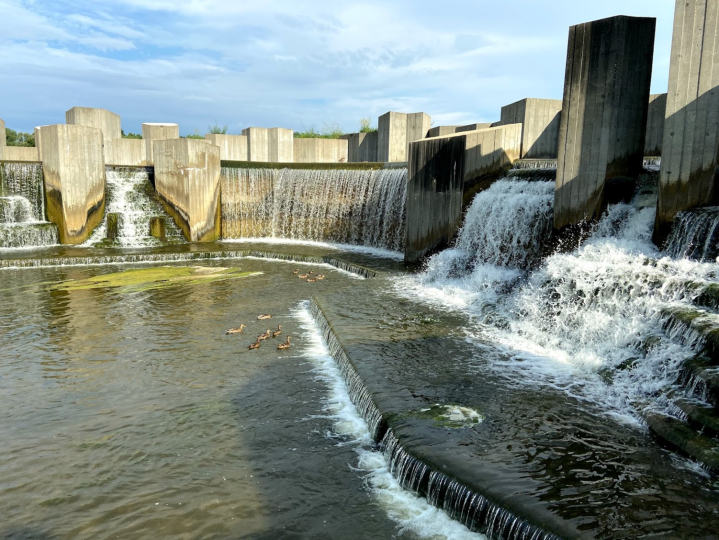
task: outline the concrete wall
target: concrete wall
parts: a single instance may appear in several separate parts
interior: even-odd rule
[[[295,163],[330,163],[347,162],[349,149],[348,140],[343,139],[294,138],[294,155]]]
[[[407,191],[407,203],[405,260],[411,263],[418,262],[432,251],[449,245],[461,223],[464,184],[463,177],[466,136],[453,136],[442,138],[432,138],[411,143],[409,153],[409,165]]]
[[[248,155],[249,161],[256,162],[269,162],[269,130],[265,128],[250,127],[243,130],[241,134],[248,138]]]
[[[268,161],[275,163],[290,163],[294,162],[294,134],[293,130],[281,128],[270,128],[268,131]]]
[[[474,131],[486,129],[493,127],[495,125],[492,123],[476,123],[468,125],[457,127],[455,133],[470,131]]]
[[[224,161],[248,161],[248,138],[243,135],[206,134],[205,139],[220,148],[220,158]]]
[[[664,129],[667,99],[667,94],[654,94],[650,96],[648,110],[644,155],[654,157],[662,155],[662,142],[664,133]]]
[[[424,113],[413,113],[409,114],[393,112],[389,112],[379,117],[378,124],[378,162],[407,162],[409,143],[426,138],[431,126],[431,117]]]
[[[220,211],[220,148],[204,140],[190,139],[176,139],[154,141],[155,169],[155,187],[165,204],[166,208],[190,242],[208,242],[217,240],[220,235],[221,220]]]
[[[719,85],[719,4],[714,0],[677,0],[676,4],[670,68],[670,74],[662,152],[657,220],[654,241],[661,245],[669,234],[673,220],[678,212],[700,206],[719,204],[719,189],[716,184],[719,161]]]
[[[369,162],[378,162],[378,132],[371,132],[369,133],[356,133],[343,136],[342,138],[348,140],[348,162],[356,163]]]
[[[43,144],[40,157],[43,164],[46,204],[46,213],[49,221],[58,225],[60,243],[65,244],[79,244],[85,242],[103,218],[105,202],[105,164],[103,154],[102,133],[99,129],[77,125],[52,125],[42,127]]]
[[[105,161],[107,165],[126,166],[149,166],[150,164],[147,159],[146,153],[147,149],[146,141],[139,139],[132,139],[120,138],[113,140],[105,146]]]
[[[6,145],[6,138],[5,123],[1,118],[0,120],[0,160],[4,159],[3,157],[4,153],[4,149]]]
[[[35,145],[36,149],[37,147],[38,155],[38,161],[42,151],[42,128],[47,126],[36,126],[37,127],[34,127]]]
[[[32,162],[38,162],[40,159],[37,147],[25,147],[5,146],[2,159],[9,161]]]
[[[656,21],[652,18],[638,18],[622,16],[577,25],[570,28],[563,104],[559,140],[558,168],[555,195],[554,226],[556,230],[599,218],[607,204],[631,197],[638,176],[642,170]]]
[[[454,134],[460,126],[438,126],[430,129],[427,134],[427,138],[432,138],[450,135]]]
[[[559,100],[527,98],[501,108],[501,120],[493,125],[497,126],[513,124],[522,124],[522,146],[521,157],[529,159],[555,159],[558,154],[558,142],[561,113],[563,102]]]
[[[146,160],[149,166],[154,165],[153,149],[155,141],[177,139],[179,138],[179,127],[177,124],[169,123],[144,123],[142,126],[142,136],[146,146]]]
[[[103,138],[105,144],[122,137],[121,128],[121,120],[120,116],[107,110],[102,109],[79,107],[75,107],[65,112],[66,124],[87,126],[102,130]]]

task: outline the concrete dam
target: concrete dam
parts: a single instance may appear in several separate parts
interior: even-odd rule
[[[143,123],[142,139],[122,138],[121,117],[107,110],[76,107],[66,112],[66,123],[37,127],[35,148],[0,146],[0,386],[6,449],[0,460],[0,537],[93,538],[115,533],[143,537],[502,539],[715,538],[719,529],[719,207],[716,195],[719,81],[713,79],[719,12],[711,1],[677,1],[668,93],[650,95],[655,19],[618,16],[569,28],[563,99],[525,98],[497,110],[496,122],[434,127],[428,113],[391,111],[377,118],[378,131],[327,139],[297,138],[289,128],[247,127],[242,134],[184,138],[176,123]],[[688,43],[702,44],[700,59],[687,53]]]

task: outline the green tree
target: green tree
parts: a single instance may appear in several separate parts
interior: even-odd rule
[[[122,138],[133,139],[142,139],[142,134],[128,133],[127,134],[123,131],[125,130],[121,130],[121,134]]]
[[[35,135],[30,133],[18,132],[12,129],[6,128],[6,142],[7,146],[26,147],[35,147]]]
[[[219,134],[223,135],[227,134],[228,128],[227,124],[221,127],[220,127],[216,122],[214,126],[209,126],[209,133],[212,134]]]
[[[373,128],[371,125],[371,119],[369,118],[362,118],[360,121],[360,133],[370,133],[378,131],[377,128]]]

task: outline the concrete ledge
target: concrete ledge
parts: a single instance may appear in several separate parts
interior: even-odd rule
[[[25,147],[7,146],[2,149],[2,159],[6,161],[29,162],[36,162],[40,161],[40,156],[36,147]]]
[[[243,135],[206,134],[204,139],[215,145],[220,147],[220,159],[223,161],[248,161],[248,137]]]
[[[155,188],[165,203],[168,212],[190,242],[210,242],[219,239],[221,223],[220,214],[220,149],[204,140],[185,139],[155,141],[153,145],[155,158]]]
[[[105,158],[106,164],[117,166],[139,167],[150,166],[147,157],[147,146],[146,141],[139,139],[118,138],[111,141],[105,145]]]
[[[294,141],[294,159],[295,163],[344,163],[348,161],[349,148],[347,139],[295,138]]]
[[[76,125],[53,125],[42,127],[43,144],[41,150],[45,186],[46,212],[48,220],[58,226],[60,244],[80,244],[86,241],[103,218],[105,203],[105,167],[102,142],[102,133],[99,129]]]
[[[222,161],[221,166],[225,168],[260,169],[283,169],[306,170],[377,170],[387,168],[388,164],[382,163],[347,163],[343,162],[339,163],[316,163],[312,162],[306,163],[271,163],[267,162],[263,163],[244,161]],[[406,163],[400,165],[406,167]]]

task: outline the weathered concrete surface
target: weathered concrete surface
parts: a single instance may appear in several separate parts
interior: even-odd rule
[[[4,159],[3,154],[4,156],[4,149],[6,145],[6,132],[5,123],[1,118],[0,120],[0,160]]]
[[[562,107],[562,100],[557,100],[526,98],[501,108],[501,120],[493,125],[498,126],[514,124],[522,124],[522,140],[521,159],[555,159],[559,153],[557,148]]]
[[[101,131],[95,128],[77,125],[52,125],[42,127],[42,135],[43,139],[40,158],[43,164],[47,219],[58,226],[60,244],[79,244],[85,242],[103,218],[105,203],[105,166]]]
[[[181,228],[187,239],[192,242],[208,242],[217,240],[220,236],[221,221],[220,216],[220,148],[205,140],[187,139],[154,141],[155,169],[155,187],[176,224]]]
[[[342,136],[348,141],[348,162],[354,163],[371,162],[378,162],[378,132],[370,132],[368,133],[356,133]]]
[[[457,127],[455,133],[470,131],[474,131],[486,129],[493,127],[495,125],[492,123],[474,123],[476,124],[471,124],[464,126]]]
[[[278,128],[270,128],[268,131],[268,158],[271,163],[290,163],[294,162],[294,133],[292,129]]]
[[[638,176],[642,170],[656,21],[652,18],[639,18],[620,16],[577,25],[570,28],[563,103],[560,127],[557,178],[555,195],[554,230],[598,219],[608,204],[631,196]]]
[[[451,137],[427,139],[410,143],[407,193],[405,261],[411,263],[418,262],[433,250],[447,246],[454,236],[462,220],[462,206],[463,198],[466,136],[451,136]]]
[[[161,216],[157,217],[152,217],[150,221],[150,228],[149,235],[163,241],[166,239],[166,225],[165,218]]]
[[[378,124],[378,162],[402,162],[407,161],[409,143],[426,138],[431,125],[431,117],[424,113],[413,113],[409,114],[394,112],[389,112],[379,117]]]
[[[248,138],[248,160],[252,162],[269,162],[269,130],[266,128],[251,127],[249,128],[243,129],[242,134]]]
[[[215,145],[220,147],[220,157],[222,161],[248,161],[248,137],[243,135],[206,134],[205,139]]]
[[[660,246],[669,234],[673,220],[677,213],[690,208],[719,203],[719,191],[716,184],[719,161],[719,63],[719,4],[714,0],[677,0],[676,4],[668,91],[662,152],[658,208],[654,239]]]
[[[445,136],[450,135],[456,133],[458,128],[463,126],[438,126],[430,129],[427,134],[427,138],[432,138]]]
[[[348,140],[344,139],[294,138],[294,157],[295,163],[332,163],[347,162],[349,149]]]
[[[42,152],[42,128],[47,126],[35,126],[34,129],[35,143],[35,147],[38,153],[38,159]]]
[[[79,107],[75,107],[65,112],[66,124],[87,126],[100,129],[103,135],[104,144],[106,145],[114,140],[122,138],[121,121],[120,116],[107,110],[103,109]]]
[[[654,94],[650,96],[649,102],[644,154],[645,157],[656,157],[662,155],[662,149],[667,99],[667,94]]]
[[[2,159],[9,161],[32,162],[36,162],[40,161],[38,150],[36,147],[27,147],[5,146]]]
[[[105,160],[107,165],[126,166],[150,166],[146,155],[147,149],[146,140],[136,139],[119,138],[115,139],[105,146]]]
[[[153,154],[155,141],[177,139],[179,138],[179,125],[172,123],[144,123],[142,126],[142,136],[146,146],[146,163],[151,166],[154,165],[154,156]]]

